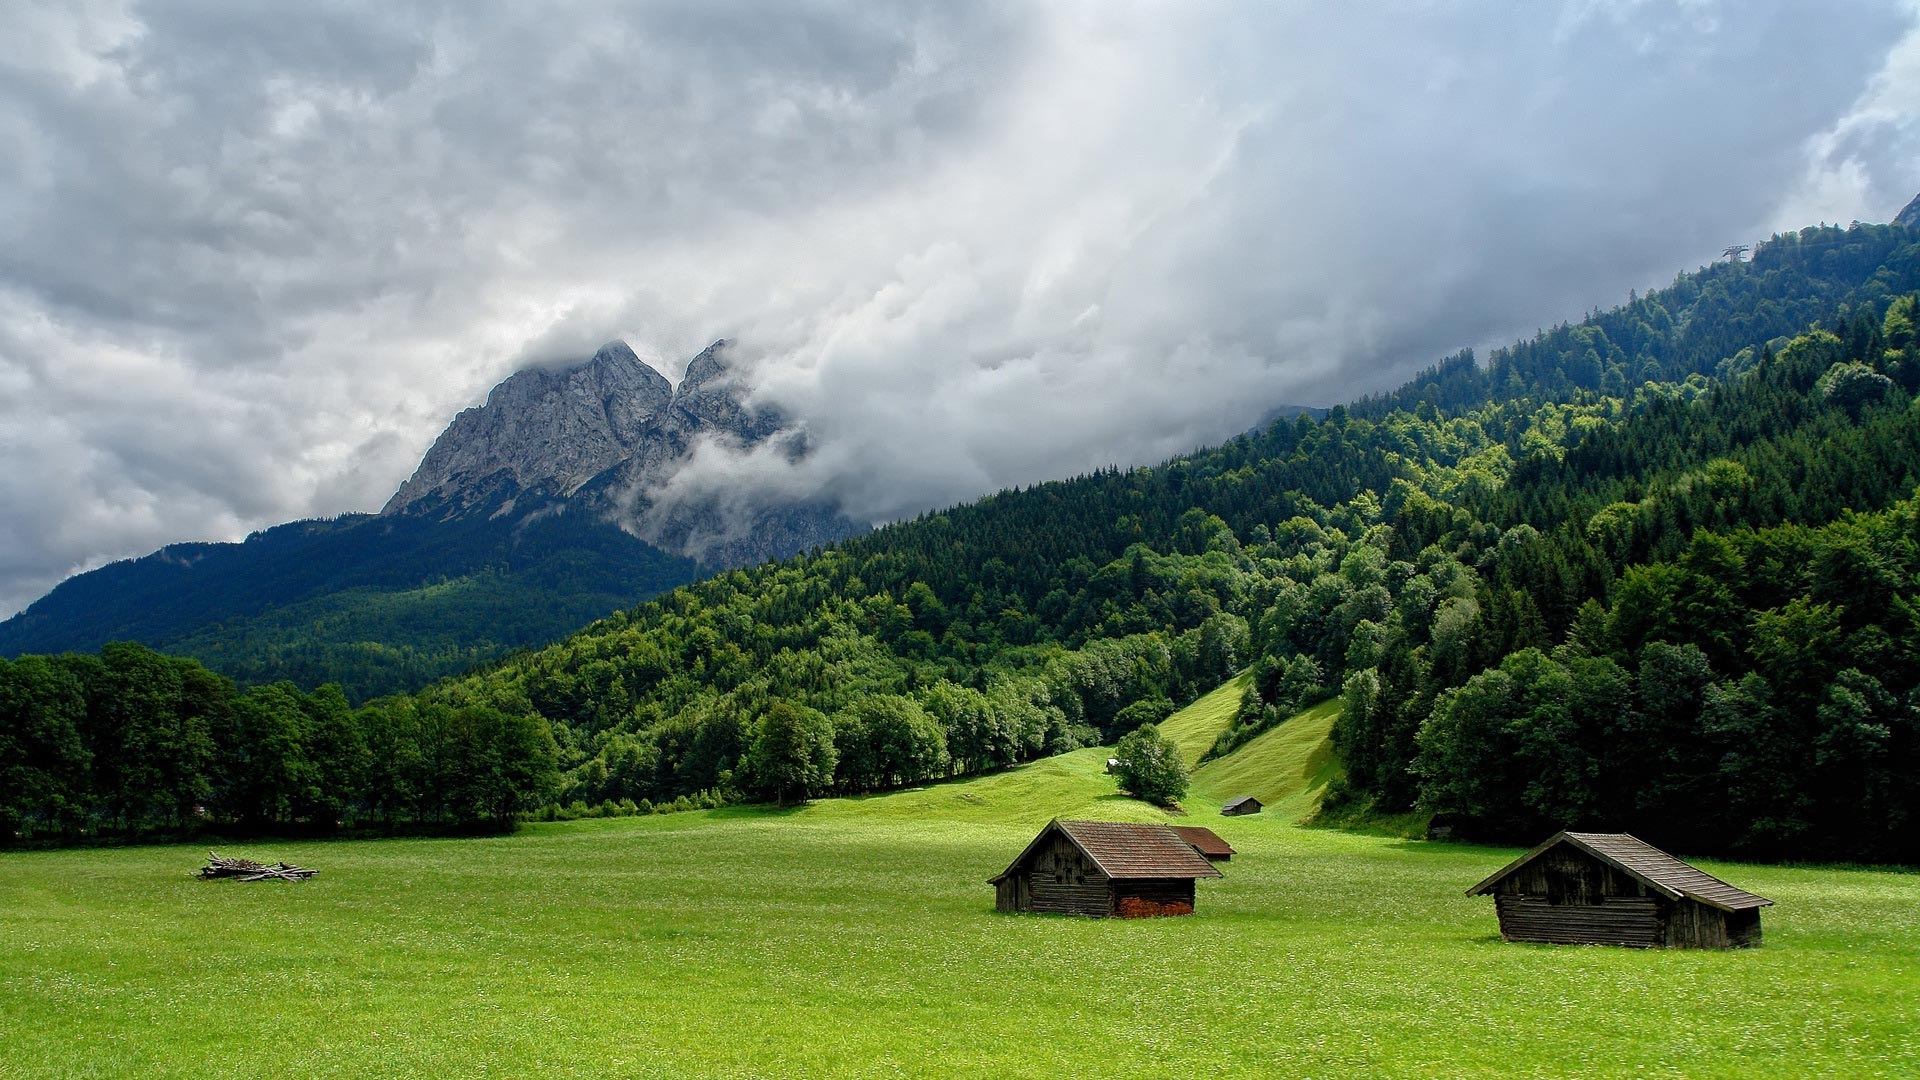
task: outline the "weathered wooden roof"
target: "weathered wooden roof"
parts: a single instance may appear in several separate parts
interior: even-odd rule
[[[1168,826],[1204,856],[1230,856],[1236,853],[1230,845],[1209,828],[1198,826]]]
[[[1468,896],[1489,893],[1501,880],[1563,841],[1642,882],[1655,892],[1670,899],[1688,898],[1728,912],[1772,905],[1772,901],[1729,884],[1626,833],[1582,833],[1563,830],[1469,890]]]
[[[1056,821],[1057,826],[1108,876],[1115,879],[1219,877],[1224,876],[1172,828],[1165,825],[1076,821]]]
[[[1110,879],[1177,879],[1216,878],[1225,876],[1172,828],[1167,825],[1054,820],[1049,823],[1006,869],[989,882],[996,882],[1015,872],[1050,833],[1057,829]]]
[[[1262,805],[1258,799],[1251,796],[1246,796],[1233,799],[1224,804],[1222,808],[1223,812],[1228,811],[1249,803],[1257,807]]]

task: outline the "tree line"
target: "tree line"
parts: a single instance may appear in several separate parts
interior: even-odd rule
[[[137,644],[115,642],[94,653],[0,659],[0,836],[18,839],[178,835],[207,829],[328,831],[344,827],[501,826],[558,789],[557,750],[544,719],[476,703],[392,699],[375,708],[351,709],[336,686],[306,692],[286,682],[243,690],[193,660],[164,656]]]

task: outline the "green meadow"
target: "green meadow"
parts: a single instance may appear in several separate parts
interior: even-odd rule
[[[1298,827],[1291,822],[1328,777],[1323,718],[1310,710],[1201,771],[1183,820],[1211,825],[1239,849],[1224,880],[1201,882],[1196,916],[1129,922],[997,914],[986,884],[1053,815],[1167,821],[1167,813],[1119,795],[1092,749],[987,777],[782,811],[743,809],[533,825],[505,838],[236,844],[221,853],[295,861],[322,871],[307,884],[201,882],[190,876],[205,850],[181,845],[0,855],[0,1073],[25,1075],[1214,1076],[1888,1076],[1920,1074],[1920,875],[1885,871],[1703,863],[1711,871],[1773,898],[1761,949],[1719,953],[1506,945],[1498,939],[1491,903],[1462,893],[1515,852]],[[1227,714],[1216,694],[1167,724],[1191,755],[1211,739],[1200,713]],[[1226,820],[1212,810],[1256,782],[1283,811]]]

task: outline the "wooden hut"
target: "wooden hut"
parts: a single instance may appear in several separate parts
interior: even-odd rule
[[[1234,849],[1222,838],[1206,827],[1194,826],[1169,826],[1210,862],[1228,862],[1235,853]]]
[[[1234,799],[1225,804],[1220,811],[1223,816],[1239,816],[1261,813],[1262,805],[1258,799],[1249,796]]]
[[[1468,891],[1468,895],[1494,895],[1503,940],[1552,943],[1614,944],[1643,947],[1731,948],[1761,943],[1760,909],[1773,902],[1726,883],[1628,834],[1560,832]]]
[[[1195,902],[1195,880],[1223,876],[1192,844],[1166,825],[1055,820],[1049,823],[1005,871],[988,882],[996,886],[996,906],[999,911],[1044,912],[1099,916],[1188,913]]]

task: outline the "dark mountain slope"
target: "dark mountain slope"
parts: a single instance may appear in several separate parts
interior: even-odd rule
[[[336,681],[356,699],[416,686],[516,648],[540,645],[595,617],[695,579],[697,567],[589,517],[554,515],[530,522],[503,518],[442,521],[421,517],[357,515],[278,526],[235,544],[183,544],[74,577],[0,627],[0,654],[92,650],[109,641],[130,640],[197,659],[244,683],[291,679],[307,686]]]

